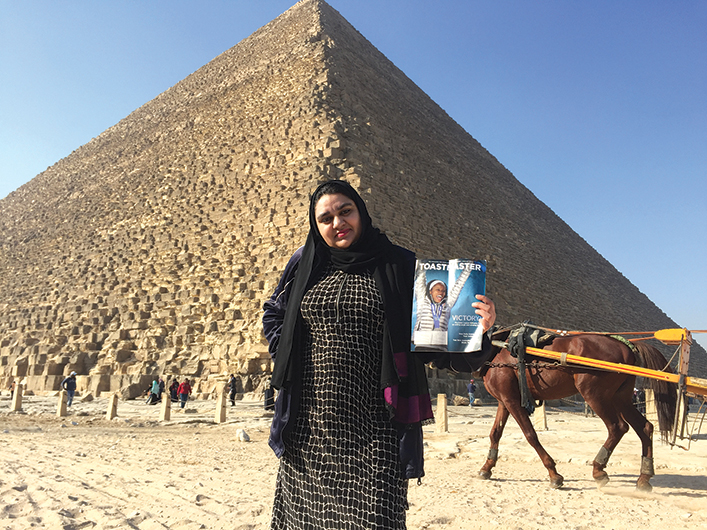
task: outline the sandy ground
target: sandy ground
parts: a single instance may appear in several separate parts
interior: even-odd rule
[[[172,422],[159,422],[159,406],[149,406],[140,401],[119,402],[118,419],[106,420],[107,399],[74,403],[67,418],[56,418],[56,397],[25,396],[22,413],[10,413],[10,398],[5,391],[0,399],[0,529],[176,529],[268,529],[278,460],[266,445],[270,416],[259,403],[240,402],[228,411],[227,423],[214,423],[214,401],[190,401],[186,412],[172,410]],[[433,425],[425,429],[427,475],[420,484],[410,483],[408,529],[472,529],[492,527],[510,529],[707,529],[707,435],[698,435],[687,450],[656,444],[654,491],[648,494],[636,492],[634,486],[640,465],[640,445],[636,434],[629,432],[614,453],[607,469],[612,481],[600,490],[591,478],[590,463],[607,435],[599,419],[563,411],[548,413],[549,430],[539,434],[542,442],[558,463],[558,471],[566,477],[563,489],[549,489],[546,471],[511,419],[501,443],[500,458],[492,479],[486,482],[475,477],[488,451],[488,433],[495,414],[495,406],[449,407],[449,433],[437,434]],[[237,431],[244,428],[251,441],[238,441]]]

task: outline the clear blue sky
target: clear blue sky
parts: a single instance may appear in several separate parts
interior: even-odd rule
[[[531,190],[681,326],[707,330],[707,1],[614,1],[544,0],[530,1],[329,0],[331,4]],[[127,2],[0,0],[0,199],[289,8],[295,0]],[[706,346],[707,334],[695,337]]]

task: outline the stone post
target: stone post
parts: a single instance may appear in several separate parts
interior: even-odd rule
[[[646,411],[645,415],[646,419],[652,423],[657,430],[658,426],[658,417],[654,394],[653,390],[649,388],[645,388],[645,397]]]
[[[168,392],[163,392],[162,397],[160,417],[160,421],[170,421],[171,417],[171,398]]]
[[[681,439],[685,439],[687,437],[686,432],[686,426],[688,419],[688,398],[683,394],[678,394],[677,413],[677,417],[676,419],[677,423],[676,436]]]
[[[118,395],[114,393],[110,396],[109,401],[108,408],[106,414],[106,420],[113,420],[117,415]]]
[[[447,398],[446,394],[438,394],[437,399],[437,410],[435,415],[436,417],[436,433],[444,433],[448,432],[448,426],[447,403]]]
[[[543,401],[541,406],[535,408],[532,419],[533,424],[536,431],[547,431],[548,429],[545,402]]]
[[[22,410],[22,402],[24,390],[25,385],[21,384],[16,384],[14,392],[12,397],[11,410],[16,412]]]
[[[215,415],[214,419],[215,423],[222,423],[226,421],[227,411],[227,400],[226,393],[222,391],[218,395],[216,406]]]
[[[687,407],[689,402],[685,394],[686,387],[684,381],[688,374],[691,352],[690,347],[692,343],[692,338],[689,330],[685,329],[684,336],[680,342],[680,348],[679,373],[684,384],[678,384],[677,395],[677,408],[675,422],[670,440],[673,444],[677,438],[684,439],[687,416]]]
[[[67,417],[67,404],[68,396],[66,390],[60,390],[59,397],[57,409],[57,417]]]

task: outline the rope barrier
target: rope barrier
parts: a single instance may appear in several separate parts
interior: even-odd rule
[[[578,416],[587,417],[591,414],[592,418],[596,416],[591,407],[587,405],[586,401],[567,398],[559,398],[561,404],[567,405],[567,407],[554,407],[546,404],[546,410]],[[696,413],[691,413],[694,417],[691,428],[688,428],[688,432],[686,437],[688,441],[687,447],[678,446],[688,451],[692,441],[696,439],[701,433],[703,425],[707,416],[707,399],[703,399]],[[633,403],[642,415],[646,415],[647,405],[652,404],[655,410],[656,399],[647,400],[635,400]],[[454,411],[454,407],[448,407],[447,412],[449,416],[460,417],[468,417],[468,414]],[[583,412],[568,409],[579,407],[585,407]],[[687,415],[689,423],[689,406]],[[461,407],[468,407],[468,405],[461,405]]]
[[[552,333],[562,335],[589,334],[608,335],[654,335],[657,331],[643,331],[635,332],[637,331],[619,332],[599,332],[593,331],[571,330],[563,330],[550,328],[527,323],[520,323],[505,329],[513,329],[520,326],[530,327]]]
[[[707,399],[703,398],[699,406],[698,411],[694,414],[694,418],[693,422],[692,429],[689,429],[689,420],[685,422],[688,429],[687,438],[688,440],[687,447],[683,449],[689,450],[692,441],[700,435],[707,411]],[[699,426],[696,424],[699,418]],[[688,403],[688,411],[689,409],[689,401]],[[697,433],[695,433],[695,429],[697,429]]]

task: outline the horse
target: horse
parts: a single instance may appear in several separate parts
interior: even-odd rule
[[[606,426],[609,435],[593,461],[592,475],[600,488],[610,480],[605,468],[614,449],[631,426],[638,436],[642,445],[641,466],[636,488],[641,491],[651,491],[650,478],[654,475],[652,438],[654,427],[639,411],[633,403],[635,376],[626,374],[574,366],[554,364],[538,357],[527,354],[527,386],[534,400],[554,400],[580,394]],[[499,442],[510,413],[521,428],[527,440],[537,453],[548,472],[551,488],[560,488],[565,480],[557,471],[555,462],[540,443],[527,410],[522,406],[516,358],[505,348],[494,346],[495,357],[480,370],[486,390],[499,401],[496,416],[490,435],[490,448],[486,461],[478,473],[480,478],[489,479],[497,462]],[[642,342],[635,343],[636,353],[624,343],[607,335],[586,333],[555,337],[545,349],[616,363],[642,366],[656,370],[669,369],[667,359],[655,348]],[[664,441],[673,425],[677,399],[676,385],[650,378],[649,383],[654,392],[659,421],[659,429]],[[504,340],[510,331],[504,330],[493,338]]]

